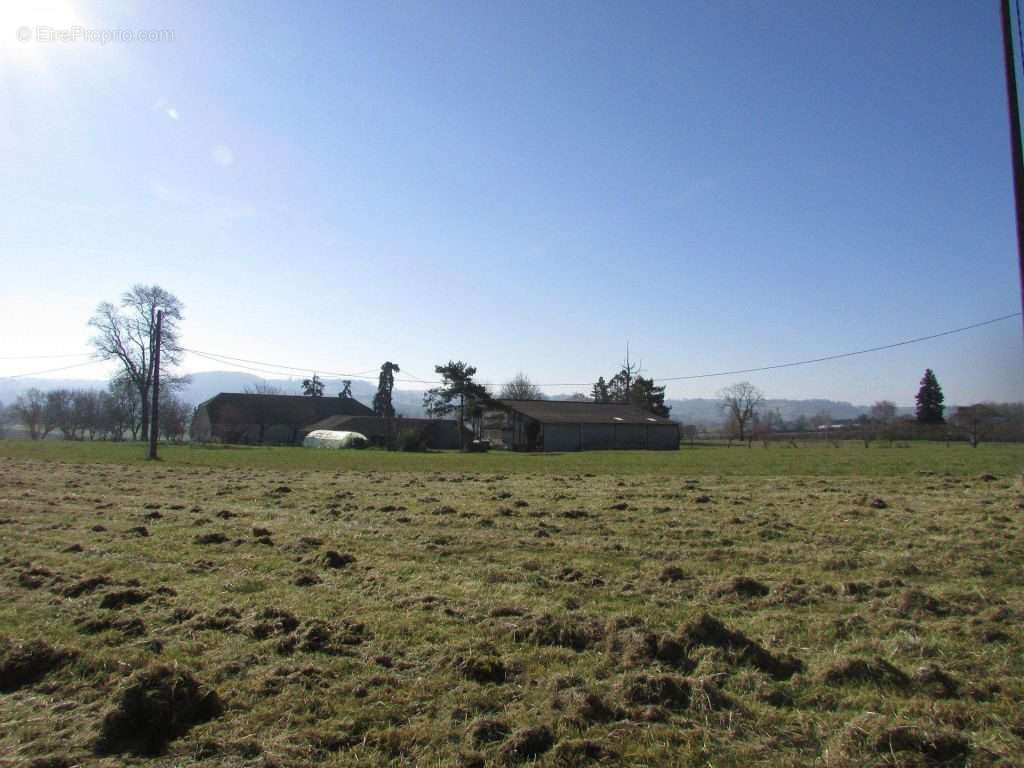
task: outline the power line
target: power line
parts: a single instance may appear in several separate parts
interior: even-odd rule
[[[937,333],[855,351],[831,355],[805,360],[746,369],[685,376],[659,378],[655,381],[673,381],[688,380],[749,373],[794,367],[851,357],[905,346],[956,334],[1013,318],[1022,316],[1020,311],[1010,314],[962,327]]]
[[[4,361],[23,360],[50,359],[68,358],[89,357],[93,357],[95,353],[79,353],[75,354],[34,355],[12,356],[0,356],[0,360]]]
[[[802,360],[748,368],[695,374],[654,378],[654,382],[666,382],[692,380],[753,373],[797,367],[858,356],[915,344],[961,333],[1021,316],[1020,311],[976,323],[936,333],[863,349]],[[186,348],[183,350],[212,361],[262,373],[282,375],[280,371],[251,367],[245,363],[307,373],[314,370],[325,375],[354,379],[373,380],[373,377],[322,370],[317,367],[296,367],[240,358]],[[537,383],[537,387],[589,387],[593,382],[562,382],[558,383]],[[435,385],[443,382],[436,380],[395,378],[395,382],[429,384]]]
[[[252,371],[280,375],[284,372],[296,371],[307,374],[312,371],[334,377],[372,381],[377,381],[377,376],[365,375],[375,370],[357,373],[338,372],[323,369],[319,367],[299,367],[243,358],[239,358],[212,352],[207,352],[183,347],[183,351],[208,359]],[[412,378],[395,378],[395,382],[437,384],[442,382],[435,380],[424,380]],[[256,368],[246,364],[281,369],[281,371],[268,370],[264,368]]]
[[[9,380],[32,377],[46,374],[59,372],[96,364],[102,362],[106,361],[102,358],[95,358],[84,362],[61,367],[6,376],[0,376],[0,380]]]

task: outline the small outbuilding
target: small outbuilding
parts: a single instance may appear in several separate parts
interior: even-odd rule
[[[392,422],[393,435],[397,438],[408,432],[415,432],[423,447],[430,449],[449,450],[460,449],[458,421],[447,419],[406,418],[396,416]],[[328,417],[306,427],[304,431],[311,432],[315,430],[343,430],[359,432],[367,437],[372,444],[382,446],[386,444],[387,426],[384,418],[373,415],[361,415],[355,416],[340,415]],[[472,439],[472,435],[467,433],[466,442]]]
[[[314,430],[305,436],[302,442],[302,446],[308,448],[327,448],[331,449],[364,448],[369,445],[369,440],[363,435],[357,432],[347,431],[321,430]]]
[[[492,447],[520,450],[565,451],[621,449],[678,450],[680,443],[679,424],[669,418],[654,415],[635,405],[624,403],[600,403],[587,401],[524,400],[496,400],[475,419],[475,433],[478,438],[489,441]]]

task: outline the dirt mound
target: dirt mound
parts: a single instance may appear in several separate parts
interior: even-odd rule
[[[12,641],[0,641],[0,692],[10,692],[35,682],[77,657],[79,651],[50,645],[40,639],[28,642]]]
[[[687,650],[700,646],[716,647],[725,651],[732,663],[753,666],[777,679],[787,679],[803,669],[803,663],[799,659],[789,656],[776,656],[738,631],[729,629],[719,620],[709,614],[703,614],[698,620],[684,627],[680,633],[679,640]]]
[[[852,721],[843,735],[841,742],[842,750],[852,755],[871,753],[885,757],[900,765],[907,764],[908,759],[915,765],[952,767],[964,765],[970,753],[970,744],[966,737],[957,732],[909,723],[894,723],[879,715],[865,715]]]
[[[371,638],[371,634],[364,624],[345,619],[338,622],[331,624],[318,620],[312,620],[307,623],[301,635],[298,645],[299,649],[306,652],[318,652],[333,655],[341,655],[349,653],[348,647],[361,644]]]
[[[666,566],[661,572],[658,577],[659,581],[667,583],[676,582],[688,579],[689,577],[687,573],[677,566]]]
[[[551,749],[554,744],[554,734],[548,726],[537,726],[516,731],[503,745],[500,752],[504,761],[510,763],[523,762],[537,757]]]
[[[321,555],[319,559],[320,563],[327,568],[336,569],[343,568],[351,563],[355,562],[355,558],[351,554],[345,553],[339,553],[333,550],[328,550]]]
[[[47,568],[40,566],[35,566],[23,571],[19,574],[18,581],[19,585],[26,589],[39,589],[47,580],[52,578],[54,574]]]
[[[505,738],[510,733],[511,729],[504,721],[486,718],[477,720],[471,724],[467,731],[467,736],[474,745],[479,745],[499,741]]]
[[[197,535],[194,539],[194,543],[200,545],[220,544],[225,543],[228,539],[224,533],[218,532]]]
[[[620,708],[609,703],[603,697],[596,693],[582,688],[568,690],[556,698],[553,704],[553,708],[564,712],[567,720],[585,726],[590,724],[610,722],[623,719],[625,715]]]
[[[874,748],[878,754],[891,754],[895,752],[913,752],[921,754],[930,765],[947,766],[966,757],[970,750],[968,740],[959,734],[948,732],[930,733],[921,729],[902,726],[889,729],[881,734],[876,740]]]
[[[61,593],[64,597],[75,598],[85,594],[89,594],[100,587],[109,585],[112,583],[110,578],[106,576],[100,575],[101,576],[85,577],[70,585],[64,588]]]
[[[169,742],[187,733],[194,725],[206,722],[219,716],[224,711],[217,693],[202,686],[189,672],[170,665],[160,665],[141,670],[130,677],[118,693],[116,706],[105,715],[93,748],[96,753],[102,755],[128,752],[140,755],[157,755],[163,752]]]
[[[101,600],[100,607],[105,609],[118,610],[126,606],[139,604],[145,601],[149,598],[149,594],[137,589],[129,589],[106,593]]]
[[[621,693],[624,701],[635,706],[662,707],[669,709],[693,709],[699,711],[710,711],[733,708],[733,703],[711,680],[703,678],[686,678],[675,675],[661,675],[657,676],[639,674],[626,677],[621,683]]]
[[[852,658],[839,661],[825,672],[822,679],[826,685],[841,685],[861,683],[869,683],[881,686],[900,688],[906,688],[910,686],[911,681],[908,675],[893,665],[881,658],[870,659],[856,658]]]
[[[550,614],[545,614],[514,628],[513,639],[519,642],[532,642],[538,645],[564,647],[579,651],[585,650],[601,640],[604,633],[599,623],[583,618],[554,616]]]
[[[952,676],[935,664],[929,664],[917,670],[912,678],[916,685],[930,695],[937,698],[958,698],[960,689],[960,685]]]
[[[633,668],[646,666],[656,661],[686,672],[693,670],[694,665],[687,655],[687,649],[680,641],[668,635],[661,635],[636,629],[630,629],[614,635],[610,635],[608,646],[609,652],[618,658],[621,665],[626,668]]]
[[[619,754],[596,741],[585,739],[574,739],[559,743],[553,754],[553,763],[556,768],[577,768],[581,766],[619,761]]]
[[[289,634],[299,626],[299,621],[294,614],[282,609],[268,607],[257,612],[248,628],[248,632],[254,639],[261,640],[277,635]]]
[[[746,576],[737,576],[713,586],[708,590],[713,594],[721,597],[732,596],[747,598],[762,597],[768,595],[770,591],[769,587],[757,580]]]
[[[456,656],[453,662],[454,669],[462,676],[479,683],[505,683],[509,671],[501,659],[493,656],[477,655]]]
[[[223,607],[212,613],[197,614],[192,623],[192,628],[198,630],[206,630],[233,631],[237,629],[241,614],[237,609],[230,607]]]
[[[490,610],[488,615],[493,618],[521,617],[527,615],[528,611],[525,609],[517,606],[501,605]]]
[[[296,586],[301,587],[315,586],[316,585],[322,583],[322,579],[315,574],[307,572],[303,572],[298,574],[297,574],[292,583]]]
[[[939,617],[948,615],[950,611],[948,606],[941,600],[919,589],[908,589],[895,598],[895,609],[902,615],[909,616],[926,614]]]
[[[118,630],[130,637],[142,637],[146,632],[146,625],[140,617],[119,617],[111,619],[105,618],[85,620],[78,625],[78,631],[84,634],[95,634],[111,630]]]
[[[624,679],[621,685],[622,698],[627,703],[633,705],[657,705],[675,709],[685,709],[690,704],[691,690],[690,680],[674,675],[663,675],[657,676],[638,674]]]

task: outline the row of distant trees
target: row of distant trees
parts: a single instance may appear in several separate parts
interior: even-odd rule
[[[840,425],[836,425],[830,412],[822,410],[811,417],[801,416],[786,422],[779,411],[764,408],[764,394],[748,382],[739,382],[720,391],[721,407],[725,416],[724,431],[728,438],[743,441],[766,440],[779,435],[813,432],[829,439],[838,435],[862,440],[867,444],[875,440],[941,439],[948,440],[965,440],[975,447],[982,441],[1015,441],[1024,439],[1024,404],[987,402],[958,407],[949,418],[945,418],[944,396],[934,372],[927,368],[920,384],[914,417],[899,417],[896,404],[887,400],[876,401],[868,413]]]
[[[71,389],[63,388],[44,391],[33,388],[17,397],[15,402],[5,407],[0,403],[0,432],[5,432],[13,427],[20,427],[32,440],[43,439],[58,432],[66,440],[138,440],[142,434],[145,413],[137,387],[122,376],[111,381],[106,389]],[[188,432],[193,412],[192,406],[173,394],[161,396],[159,407],[159,434],[166,440],[181,441]]]

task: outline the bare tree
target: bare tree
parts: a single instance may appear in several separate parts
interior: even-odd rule
[[[976,448],[980,441],[988,436],[990,429],[1001,419],[997,409],[991,404],[979,403],[969,406],[962,406],[958,408],[951,420],[953,426],[967,437],[971,446]]]
[[[243,388],[243,394],[264,395],[286,395],[285,390],[280,386],[273,384],[266,380],[263,380],[253,384],[247,385]]]
[[[46,426],[46,409],[47,399],[45,393],[33,387],[24,394],[17,397],[15,403],[11,408],[15,418],[19,422],[29,431],[30,439],[44,439],[50,430]]]
[[[188,432],[193,412],[192,406],[176,396],[161,397],[159,419],[159,430],[164,439],[168,441],[181,441]]]
[[[175,379],[169,371],[181,362],[182,349],[179,343],[178,323],[182,320],[183,305],[174,295],[156,285],[149,286],[137,284],[122,295],[119,308],[108,302],[101,303],[88,323],[98,332],[91,341],[103,359],[117,359],[123,367],[123,374],[138,391],[141,404],[141,439],[146,440],[149,434],[150,405],[157,340],[156,334],[157,312],[162,310],[163,316],[160,343],[160,376],[162,387],[169,388],[181,383],[182,379]]]
[[[721,407],[728,419],[735,427],[740,441],[745,440],[746,428],[752,420],[758,408],[764,401],[764,396],[762,392],[748,382],[739,382],[723,389],[719,393],[722,402]]]
[[[531,381],[524,373],[520,371],[508,382],[503,385],[500,391],[499,399],[520,400],[539,400],[544,399],[544,395],[540,389],[535,385]]]
[[[132,440],[138,440],[142,424],[142,405],[138,390],[130,380],[123,373],[113,379],[108,386],[110,397],[108,404],[109,411],[107,417],[111,423],[111,428],[115,440],[123,440],[125,431],[131,432]]]
[[[886,400],[882,400],[874,403],[870,410],[870,417],[872,422],[881,425],[888,425],[894,422],[896,417],[897,407],[893,402]]]

